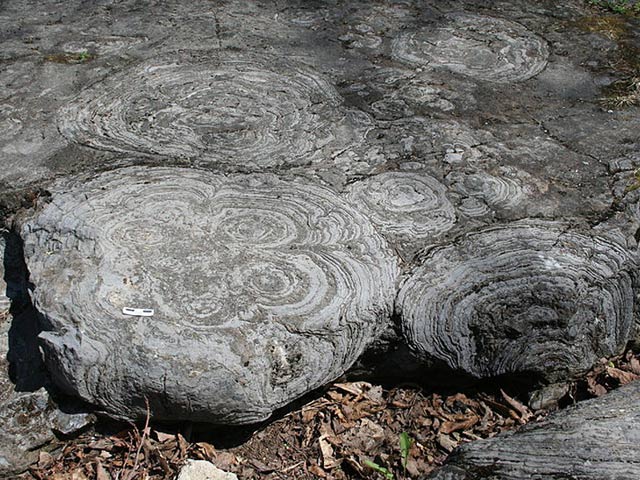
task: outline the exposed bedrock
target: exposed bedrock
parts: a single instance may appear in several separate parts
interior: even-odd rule
[[[452,244],[430,249],[422,257],[418,266],[401,287],[397,303],[406,340],[417,356],[425,361],[439,360],[454,368],[480,378],[510,373],[533,372],[548,380],[564,379],[590,368],[597,359],[619,353],[636,332],[636,303],[634,289],[639,281],[636,255],[609,238],[575,231],[568,225],[556,222],[521,221],[468,234]]]
[[[333,86],[320,75],[298,63],[267,55],[253,56],[234,51],[213,53],[203,59],[171,57],[153,60],[125,70],[84,91],[58,114],[58,125],[62,134],[72,141],[95,148],[117,152],[196,160],[203,164],[220,163],[252,169],[285,165],[304,165],[329,159],[362,142],[370,125],[367,115],[342,108],[342,99]]]
[[[90,415],[75,412],[68,403],[62,411],[43,387],[47,382],[45,370],[38,348],[37,340],[38,324],[35,312],[28,299],[26,273],[18,238],[0,230],[0,478],[15,478],[11,475],[26,469],[30,464],[38,459],[38,448],[54,438],[54,432],[67,434],[85,427],[92,419]]]
[[[431,69],[443,68],[453,72],[480,80],[502,83],[510,83],[524,81],[538,74],[546,67],[549,51],[546,41],[534,34],[518,23],[494,17],[463,12],[455,12],[445,15],[445,22],[428,26],[400,35],[393,41],[392,48],[393,56],[400,61]]]
[[[41,335],[47,363],[58,386],[115,414],[132,418],[145,416],[145,396],[149,400],[153,416],[159,419],[185,419],[218,423],[248,423],[266,418],[273,410],[343,374],[389,322],[398,274],[396,258],[368,220],[330,190],[293,177],[282,178],[267,174],[223,175],[190,169],[133,167],[52,186],[52,200],[21,225],[26,259],[35,288],[34,301],[48,323]],[[126,307],[155,309],[152,317],[125,316],[121,310]]]
[[[538,479],[561,480],[569,479],[596,480],[608,479],[627,480],[637,479],[640,471],[640,431],[637,427],[640,421],[640,382],[636,381],[605,396],[584,402],[556,413],[541,421],[529,424],[520,430],[464,445],[455,451],[448,464],[427,478],[434,480],[505,480]]]
[[[350,185],[347,196],[351,203],[365,213],[384,236],[394,243],[401,252],[408,250],[407,245],[414,245],[422,242],[435,240],[454,226],[456,219],[454,208],[446,196],[446,188],[434,178],[427,175],[408,172],[386,172]]]

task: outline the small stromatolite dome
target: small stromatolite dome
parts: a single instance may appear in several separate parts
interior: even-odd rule
[[[329,190],[292,177],[282,178],[270,174],[224,175],[189,169],[131,167],[54,187],[51,201],[23,223],[22,232],[31,280],[35,284],[34,301],[51,326],[42,335],[46,359],[56,382],[66,390],[121,416],[144,417],[146,396],[156,419],[186,419],[228,424],[253,422],[266,418],[275,409],[343,374],[387,323],[391,313],[397,274],[396,258],[368,220]],[[154,308],[152,317],[124,316],[122,308]]]
[[[435,27],[431,26],[403,34],[395,39],[392,46],[394,57],[404,62],[427,68],[444,68],[459,74],[476,79],[500,83],[508,83],[524,81],[540,73],[546,66],[549,53],[545,40],[531,32],[523,26],[515,22],[488,16],[458,12],[446,15],[447,22],[441,26]]]
[[[266,55],[257,57],[235,53],[217,53],[212,57],[177,60],[173,58],[153,60],[124,70],[85,90],[71,103],[58,112],[59,131],[70,140],[94,148],[129,154],[188,159],[201,164],[220,163],[253,170],[284,165],[302,165],[327,159],[362,141],[370,125],[366,115],[343,108],[343,100],[333,86],[314,70],[297,63]]]
[[[366,214],[383,234],[402,251],[409,249],[406,245],[414,245],[434,240],[452,228],[456,221],[454,207],[446,196],[446,188],[436,179],[423,173],[405,172],[385,172],[351,184],[347,193],[347,197],[351,203]]]
[[[453,244],[432,249],[421,258],[421,264],[401,287],[398,304],[407,341],[418,356],[426,360],[438,359],[450,366],[478,377],[485,377],[518,372],[535,372],[548,378],[565,377],[588,369],[600,358],[619,353],[625,346],[635,328],[635,293],[638,266],[634,255],[610,239],[573,232],[567,225],[554,222],[530,222],[522,221],[469,234]]]

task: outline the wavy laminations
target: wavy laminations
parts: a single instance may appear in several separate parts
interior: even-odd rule
[[[362,141],[369,127],[366,116],[342,109],[342,99],[334,88],[313,70],[280,59],[263,56],[256,58],[236,54],[228,57],[181,63],[174,61],[153,61],[129,69],[87,89],[73,102],[58,112],[59,131],[70,140],[95,148],[127,153],[157,155],[164,157],[198,160],[205,163],[223,163],[249,168],[273,167],[283,165],[299,165],[327,159]]]
[[[376,175],[350,185],[347,197],[351,203],[365,213],[386,237],[393,241],[408,242],[421,242],[427,239],[436,239],[454,226],[456,219],[453,206],[446,196],[446,189],[438,180],[425,174],[406,172],[389,172]]]
[[[464,445],[453,454],[447,466],[427,478],[434,480],[497,479],[509,480],[534,479],[562,480],[571,479],[595,480],[610,479],[636,479],[640,470],[640,430],[634,427],[640,422],[640,382],[636,381],[597,399],[581,402],[574,406],[558,412],[542,420],[530,423],[519,430]]]
[[[442,67],[459,74],[481,80],[502,83],[520,82],[533,77],[539,73],[546,67],[549,51],[545,40],[534,34],[518,23],[493,17],[464,13],[447,14],[448,23],[435,27],[428,27],[401,35],[392,42],[392,50],[394,57],[404,62],[430,68]]]
[[[478,377],[484,377],[515,372],[533,371],[549,378],[562,377],[588,369],[600,358],[619,352],[630,338],[634,327],[635,304],[636,260],[627,250],[607,239],[570,232],[566,226],[552,222],[544,223],[518,222],[468,235],[456,244],[432,250],[401,288],[398,303],[407,340],[418,356],[428,359],[436,358],[445,361],[451,368],[460,369]]]
[[[463,197],[463,201],[459,211],[467,217],[478,217],[486,215],[496,210],[500,211],[505,210],[512,211],[522,208],[523,203],[533,198],[538,192],[536,179],[532,178],[529,174],[513,167],[501,167],[495,172],[490,173],[480,170],[468,173],[461,171],[455,171],[448,175],[446,180],[451,185],[450,189]]]
[[[44,334],[48,363],[64,389],[113,412],[132,417],[144,416],[144,396],[149,397],[156,418],[187,419],[221,423],[246,423],[266,418],[273,410],[344,373],[388,320],[395,291],[397,261],[369,221],[329,190],[295,179],[262,174],[224,176],[184,168],[130,168],[107,173],[55,193],[51,202],[23,226],[22,232],[37,304],[53,328]],[[128,318],[121,313],[123,307],[154,308],[154,317]]]

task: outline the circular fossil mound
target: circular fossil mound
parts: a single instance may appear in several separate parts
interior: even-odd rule
[[[439,359],[450,366],[478,377],[484,377],[517,372],[535,372],[550,378],[565,377],[589,368],[599,359],[619,352],[629,340],[635,326],[635,287],[637,283],[637,260],[626,249],[604,238],[571,232],[566,225],[553,222],[529,223],[522,221],[469,234],[455,244],[436,248],[426,253],[421,264],[401,287],[398,302],[404,332],[408,342],[417,355],[425,360]]]
[[[196,160],[202,163],[223,163],[246,168],[272,167],[291,164],[298,165],[326,159],[362,141],[369,127],[367,116],[342,108],[342,99],[335,89],[316,72],[299,64],[268,56],[252,57],[235,53],[202,60],[154,60],[128,69],[86,89],[70,104],[58,112],[58,126],[61,133],[70,140],[95,148],[127,153]]]
[[[228,424],[253,422],[266,418],[275,409],[343,374],[385,325],[391,315],[397,272],[396,258],[367,219],[327,189],[290,177],[285,179],[268,174],[223,175],[189,169],[131,167],[53,188],[53,200],[22,224],[26,260],[36,288],[33,299],[49,324],[42,336],[47,362],[57,382],[67,391],[128,418],[144,417],[146,396],[156,419],[185,419]],[[153,316],[124,316],[123,308],[153,308]]]
[[[521,170],[514,167],[502,166],[494,170],[486,171],[481,169],[466,171],[461,169],[453,170],[446,178],[450,191],[454,192],[462,198],[459,212],[469,218],[485,216],[497,212],[503,213],[508,212],[527,212],[527,207],[533,202],[539,203],[540,190],[544,190],[544,182]]]
[[[446,189],[438,180],[425,174],[406,172],[386,172],[351,184],[347,196],[352,203],[369,216],[372,221],[389,240],[396,242],[419,242],[426,239],[434,239],[454,226],[456,218],[453,206],[446,197]]]
[[[508,83],[524,81],[540,73],[546,66],[549,53],[547,43],[518,23],[493,17],[458,12],[446,15],[448,22],[441,26],[431,26],[403,34],[395,39],[392,44],[393,57],[405,62],[431,68],[442,67],[459,74],[478,79],[500,83]]]

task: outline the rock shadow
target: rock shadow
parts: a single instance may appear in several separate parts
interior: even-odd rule
[[[42,317],[36,309],[31,301],[28,291],[30,287],[28,270],[24,261],[22,242],[18,235],[13,232],[2,234],[6,245],[3,258],[4,274],[4,280],[6,284],[6,296],[10,301],[10,312],[11,323],[8,333],[8,350],[6,358],[9,364],[9,380],[15,385],[15,391],[22,392],[33,392],[49,384],[47,373],[39,347],[38,335],[42,330]]]

